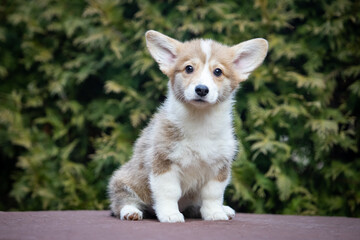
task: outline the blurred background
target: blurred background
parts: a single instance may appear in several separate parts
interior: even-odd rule
[[[253,38],[262,37],[269,41],[270,49],[263,65],[254,72],[238,91],[234,114],[235,131],[239,142],[239,153],[233,164],[232,181],[226,192],[225,201],[237,211],[255,213],[360,216],[360,160],[359,151],[360,123],[360,2],[344,0],[281,0],[225,1],[186,0],[176,1],[123,0],[91,0],[87,1],[67,0],[1,0],[0,10],[0,211],[19,210],[108,209],[106,186],[111,173],[130,158],[134,141],[166,96],[167,79],[160,71],[146,49],[144,35],[147,30],[154,29],[182,41],[198,37],[209,38],[231,45]]]

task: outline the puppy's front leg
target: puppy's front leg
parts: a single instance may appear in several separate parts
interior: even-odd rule
[[[157,217],[160,222],[184,222],[184,216],[180,212],[178,206],[178,202],[181,196],[181,188],[179,179],[178,174],[175,170],[169,170],[169,171],[158,175],[152,174],[150,178],[150,183],[153,195],[154,205],[154,209],[156,213]]]
[[[218,179],[214,179],[209,181],[201,190],[202,204],[200,210],[203,220],[228,220],[232,218],[235,214],[234,210],[229,207],[223,206],[223,197],[225,189],[229,181],[219,181]]]

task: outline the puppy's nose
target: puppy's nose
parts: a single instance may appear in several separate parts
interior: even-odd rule
[[[202,97],[206,96],[209,92],[209,90],[207,86],[203,85],[199,84],[201,85],[197,85],[195,88],[195,91],[197,94],[198,95],[201,97]]]

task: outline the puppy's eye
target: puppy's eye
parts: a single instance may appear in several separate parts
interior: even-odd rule
[[[191,65],[187,65],[185,68],[186,73],[190,74],[191,73],[195,70],[194,69]]]
[[[214,75],[218,77],[222,75],[222,70],[218,68],[216,68],[213,73],[214,73]]]

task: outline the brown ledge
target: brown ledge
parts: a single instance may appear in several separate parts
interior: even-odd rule
[[[322,239],[326,240],[333,239],[345,240],[349,239],[360,240],[360,219],[340,217],[319,217],[251,214],[237,214],[232,221],[218,221],[210,222],[193,219],[187,219],[186,223],[180,223],[172,224],[160,223],[156,220],[145,220],[137,222],[122,221],[110,216],[110,211],[45,211],[41,212],[0,212],[0,239],[47,239],[51,240],[64,239],[84,239],[88,240],[95,239],[103,240],[110,239],[156,239],[183,240],[194,239],[199,240],[204,239],[209,240],[214,239],[225,240],[229,239],[244,240],[253,240],[271,239],[278,240],[285,239],[289,240]]]

